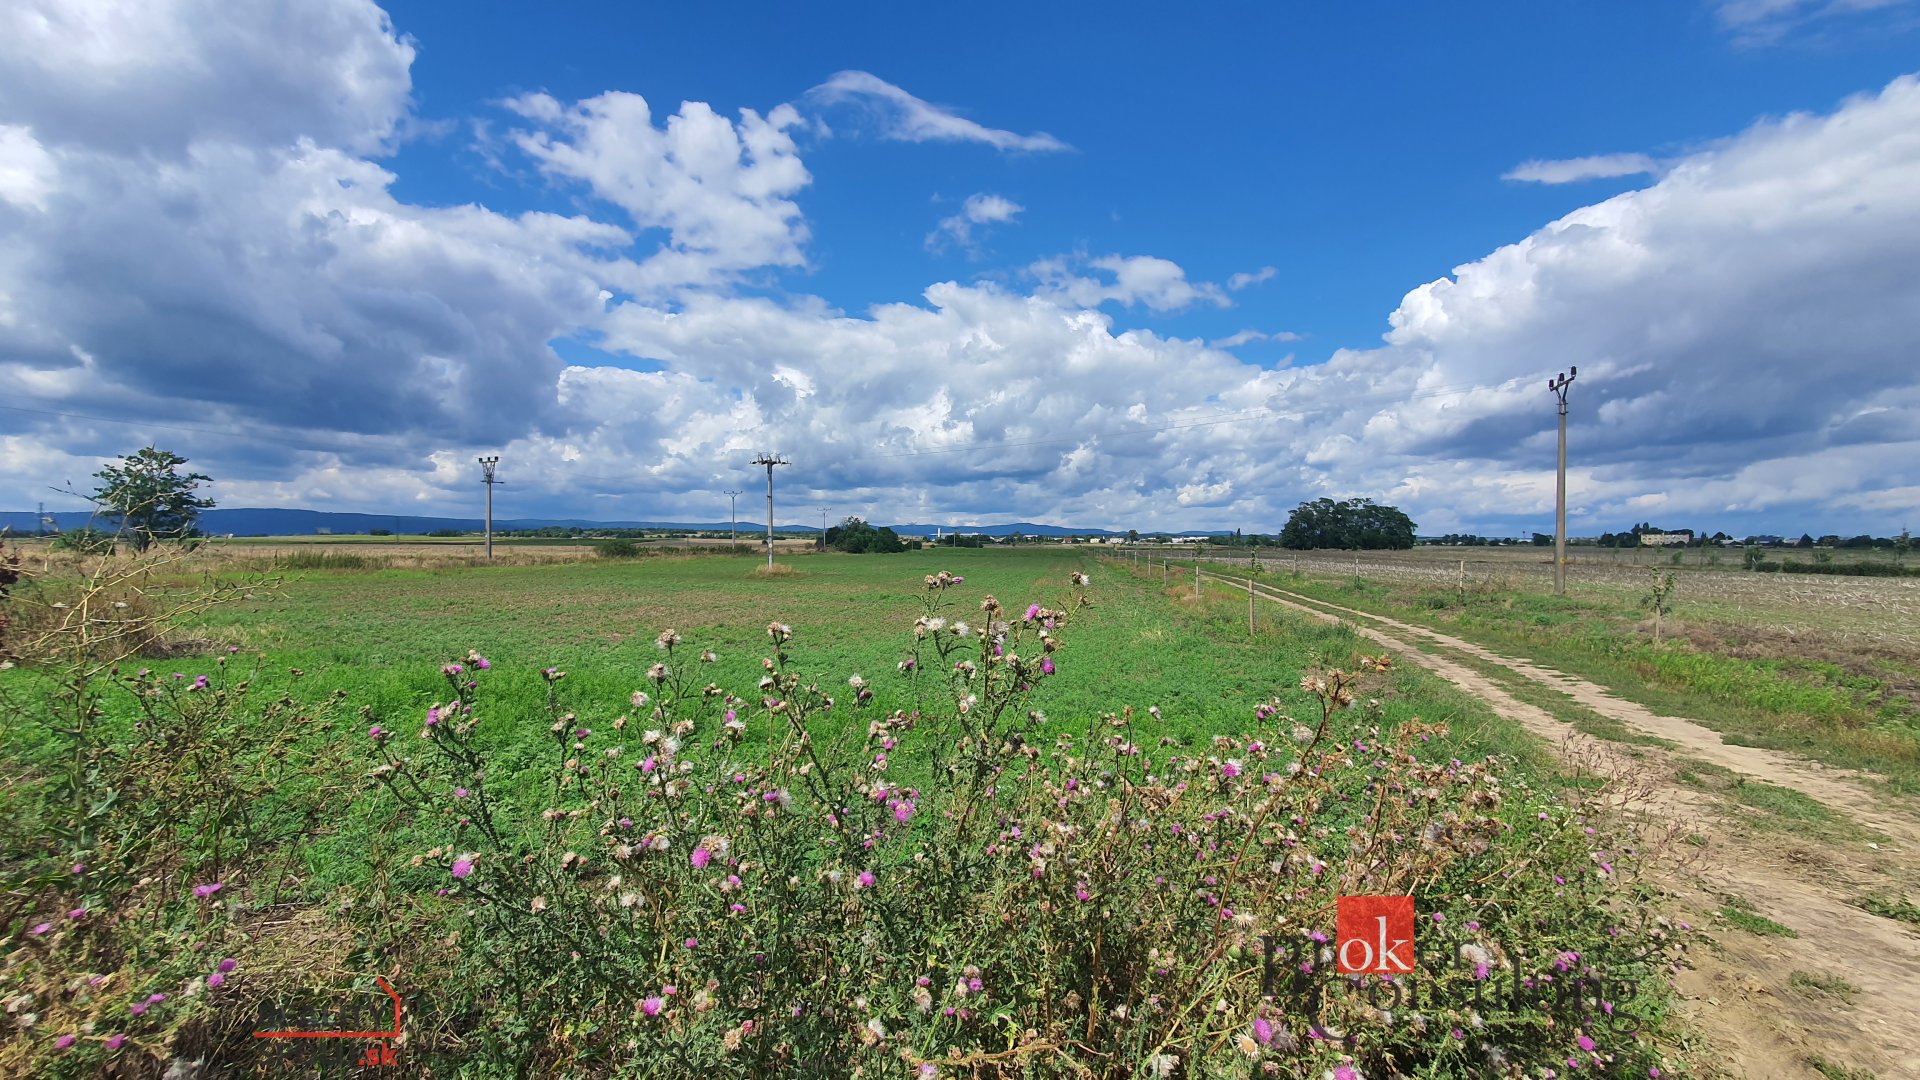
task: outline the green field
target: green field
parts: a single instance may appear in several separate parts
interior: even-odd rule
[[[796,660],[832,691],[857,674],[872,680],[878,709],[913,708],[911,693],[896,669],[908,646],[923,575],[945,568],[965,577],[969,597],[995,595],[1011,606],[1058,600],[1069,570],[1084,567],[1098,575],[1094,607],[1059,660],[1060,676],[1042,685],[1032,702],[1061,730],[1084,734],[1102,714],[1130,706],[1142,713],[1143,732],[1193,746],[1217,734],[1244,735],[1253,728],[1252,707],[1276,695],[1298,709],[1308,700],[1297,684],[1308,669],[1348,665],[1367,643],[1348,629],[1286,614],[1262,613],[1258,634],[1248,640],[1243,603],[1224,595],[1197,605],[1186,588],[1167,589],[1069,550],[1033,548],[799,558],[791,576],[756,578],[754,558],[715,557],[425,570],[303,571],[280,587],[215,610],[191,627],[183,655],[140,663],[161,673],[223,678],[219,658],[236,646],[225,679],[248,675],[258,696],[292,693],[306,700],[337,694],[389,730],[415,731],[426,708],[447,697],[440,665],[476,650],[491,659],[490,712],[534,718],[545,710],[544,668],[564,669],[563,699],[587,726],[600,726],[623,712],[660,653],[654,641],[662,629],[677,629],[691,649],[712,649],[719,659],[703,677],[727,687],[751,687],[767,649],[766,624],[778,620],[793,627]],[[1535,742],[1481,704],[1416,669],[1402,668],[1381,691],[1390,722],[1414,715],[1451,724],[1458,757],[1509,754],[1532,770],[1550,767]],[[365,873],[359,856],[390,824],[351,805],[305,845],[303,880],[316,897]],[[367,721],[351,710],[302,739],[315,759],[338,763],[340,784],[359,772],[337,758],[365,750]],[[544,725],[529,722],[491,733],[503,761],[528,769],[552,750]],[[109,722],[132,723],[129,701],[107,698]]]
[[[1011,1042],[1051,1055],[1024,1075],[1070,1075],[1078,1049],[958,1020],[923,1024],[897,976],[901,962],[961,968],[969,957],[1018,991],[1004,1008],[1040,1030],[1065,1007],[1090,1054],[1242,1054],[1260,969],[1193,945],[1222,924],[1194,899],[1230,887],[1206,852],[1259,838],[1276,877],[1295,873],[1291,847],[1307,842],[1336,873],[1283,893],[1245,883],[1245,904],[1315,922],[1329,918],[1334,888],[1409,891],[1467,928],[1490,896],[1531,934],[1579,951],[1662,941],[1630,877],[1591,878],[1594,824],[1559,803],[1554,761],[1537,739],[1436,679],[1408,666],[1369,678],[1330,720],[1325,776],[1290,797],[1292,827],[1260,832],[1279,773],[1242,775],[1240,763],[1287,756],[1323,707],[1301,678],[1355,666],[1367,643],[1350,628],[1264,610],[1250,634],[1244,593],[1163,583],[1082,547],[793,556],[771,577],[754,556],[702,555],[540,564],[301,570],[241,585],[234,599],[188,621],[95,686],[97,711],[79,759],[62,727],[58,663],[0,671],[0,692],[21,712],[6,739],[5,865],[13,879],[12,933],[53,909],[120,911],[112,936],[10,974],[13,991],[39,993],[110,962],[120,968],[99,1008],[84,995],[49,1023],[124,1024],[125,994],[206,978],[196,954],[237,956],[245,991],[145,1035],[154,1046],[201,1043],[233,1055],[260,1009],[326,1002],[346,978],[403,964],[425,1053],[482,1077],[560,1071],[622,1076],[623,1046],[697,1074],[721,1067],[725,1031],[688,1013],[664,1044],[638,1027],[632,980],[701,980],[667,949],[678,938],[802,942],[778,962],[808,974],[793,1008],[840,1007],[888,988],[888,1026],[911,1025],[916,1052],[989,1062]],[[737,871],[783,899],[729,916],[697,866],[640,878],[658,913],[637,923],[607,908],[621,877],[565,871],[578,852],[605,854],[609,828],[570,822],[635,784],[643,718],[618,733],[653,665],[667,660],[740,695],[745,737],[713,765],[692,830],[724,828],[761,853]],[[919,884],[861,927],[845,894],[808,878],[845,857],[814,817],[764,835],[725,820],[726,785],[762,773],[800,794],[812,774],[862,791],[875,718],[924,711],[932,740],[904,740],[885,776],[925,809],[900,835],[914,841],[872,868]],[[1049,675],[1018,701],[1046,718],[1002,727],[958,718],[944,672],[902,675],[929,573],[962,574],[947,619],[986,621],[981,604],[1067,606],[1069,574],[1091,573],[1090,606],[1071,619]],[[453,817],[476,812],[455,787],[482,786],[472,763],[446,772],[421,734],[426,711],[451,693],[441,664],[486,656],[469,743],[503,833],[484,842]],[[1105,1022],[1083,995],[1140,995],[1176,946],[1185,978],[1239,1004],[1217,1021],[1195,1013],[1167,1033]],[[1491,755],[1501,763],[1504,798],[1463,794],[1448,831],[1375,805],[1406,768],[1417,791]],[[791,626],[792,701],[811,683],[836,700],[794,729],[752,700],[774,621]],[[1036,893],[1023,864],[976,863],[994,828],[1012,825],[1085,847],[1065,864],[1081,868]],[[1162,844],[1086,832],[1120,825],[1063,778],[1144,799],[1176,837],[1221,832],[1192,858]],[[1378,1029],[1355,1047],[1362,1061],[1415,1053],[1436,1076],[1470,1076],[1480,1054],[1413,1030]],[[753,1068],[789,1073],[811,1053],[861,1060],[844,1027],[828,1024],[760,1038]],[[1630,1005],[1649,1033],[1619,1046],[1621,1064],[1674,1066],[1663,980],[1640,983]],[[231,563],[184,561],[137,580],[157,594],[243,573]],[[20,596],[34,619],[71,611],[79,580],[44,573]],[[1506,1020],[1515,1053],[1565,1057],[1545,1011]],[[490,852],[476,904],[447,864],[468,848]],[[1093,889],[1108,898],[1095,918],[1061,909],[1058,892]],[[1422,761],[1389,762],[1381,745],[1405,725]],[[1,1072],[54,1050],[31,1041],[0,1048]],[[1401,850],[1380,864],[1344,865],[1352,844]],[[1016,791],[991,779],[1020,761],[1044,761]],[[219,879],[220,920],[186,889]],[[873,937],[914,942],[906,956],[870,956]],[[720,954],[703,970],[738,979],[740,954]],[[554,1002],[592,1023],[545,1028]],[[1305,1041],[1287,1051],[1302,1062],[1339,1063]],[[380,761],[403,763],[395,790],[372,778]],[[713,1018],[758,1016],[750,993]],[[853,712],[854,675],[874,691],[863,712]],[[866,964],[879,982],[833,982]],[[828,816],[863,813],[822,793]],[[568,928],[597,924],[604,948]],[[670,628],[683,642],[669,655],[657,641]],[[261,1057],[245,1067],[262,1076],[280,1066]],[[1616,911],[1642,911],[1624,935]],[[985,656],[971,636],[957,655]]]
[[[1737,742],[1799,753],[1832,764],[1883,774],[1901,792],[1920,793],[1920,650],[1904,639],[1912,632],[1901,614],[1920,590],[1905,581],[1811,580],[1726,572],[1702,572],[1680,577],[1662,643],[1652,641],[1651,614],[1645,603],[1647,569],[1636,578],[1570,581],[1568,595],[1555,597],[1540,578],[1478,576],[1462,588],[1414,577],[1334,575],[1324,560],[1299,576],[1281,573],[1276,584],[1315,598],[1429,627],[1587,678],[1652,709],[1697,719]]]

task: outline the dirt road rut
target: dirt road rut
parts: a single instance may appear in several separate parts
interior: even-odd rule
[[[1869,776],[1830,768],[1782,752],[1727,744],[1718,733],[1690,719],[1660,714],[1577,677],[1490,650],[1444,633],[1257,583],[1256,596],[1314,619],[1347,622],[1399,659],[1419,664],[1556,746],[1562,754],[1636,779],[1651,813],[1681,824],[1700,845],[1700,857],[1666,876],[1681,917],[1710,927],[1711,946],[1695,950],[1694,966],[1678,980],[1693,1025],[1712,1046],[1702,1059],[1729,1077],[1865,1077],[1920,1079],[1920,931],[1859,907],[1861,897],[1880,890],[1896,894],[1920,881],[1920,812]],[[1748,829],[1716,797],[1675,779],[1693,759],[1799,792],[1881,838],[1825,840]],[[1646,735],[1670,741],[1674,749],[1616,743],[1580,733],[1545,709],[1521,700],[1466,659],[1563,694],[1581,707]],[[1799,936],[1761,936],[1710,920],[1734,896]],[[1239,589],[1246,579],[1208,575]],[[1821,979],[1840,990],[1817,990]]]

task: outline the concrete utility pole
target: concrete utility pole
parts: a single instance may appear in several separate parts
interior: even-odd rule
[[[485,549],[486,557],[490,560],[493,556],[492,531],[493,486],[501,482],[496,479],[496,468],[500,459],[498,455],[478,457],[478,461],[483,469],[483,482],[486,486]]]
[[[731,514],[730,523],[730,544],[735,543],[737,539],[737,497],[745,492],[741,490],[727,490],[722,492],[730,497]]]
[[[825,540],[827,508],[821,506],[820,510],[821,518],[821,525],[817,545],[818,550],[825,551]]]
[[[776,454],[762,453],[752,464],[765,466],[767,471],[767,492],[768,512],[767,535],[768,567],[771,572],[774,565],[774,518],[773,469],[777,466],[792,464],[789,460]]]
[[[1567,401],[1568,389],[1577,376],[1577,365],[1549,381],[1549,389],[1556,395],[1558,406],[1558,458],[1556,492],[1556,523],[1554,577],[1554,591],[1556,595],[1565,595],[1566,541],[1566,449]]]

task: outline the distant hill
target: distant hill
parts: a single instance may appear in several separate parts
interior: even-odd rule
[[[937,533],[961,533],[1000,537],[1012,535],[1057,537],[1064,536],[1098,536],[1125,535],[1110,530],[1066,527],[1025,522],[1007,524],[987,525],[954,525],[900,524],[888,526],[901,535],[931,536]]]
[[[445,529],[476,533],[484,529],[483,519],[329,512],[276,508],[218,508],[202,512],[199,525],[209,535],[264,536],[294,536],[327,533],[349,535],[365,534],[373,529],[384,529],[397,534],[422,534]],[[673,529],[691,531],[728,531],[729,522],[590,521],[579,519],[495,519],[495,531],[548,527]],[[0,512],[0,528],[10,528],[17,533],[31,533],[36,529],[33,512]],[[61,530],[80,528],[94,521],[86,512],[63,512],[50,515]],[[794,525],[779,527],[782,532],[818,532],[818,527]],[[764,524],[741,520],[739,531],[764,530]]]
[[[324,534],[361,535],[382,528],[396,534],[415,535],[441,530],[480,532],[484,526],[483,519],[331,512],[278,508],[217,508],[201,513],[201,528],[210,535],[261,536],[294,536]],[[1008,524],[962,525],[901,524],[889,526],[903,536],[932,536],[938,533],[965,533],[996,537],[1015,535],[1039,537],[1091,536],[1123,536],[1125,531],[1017,522]],[[641,521],[596,521],[581,519],[496,519],[496,532],[548,527],[654,529],[724,532],[731,528],[729,522]],[[29,511],[0,511],[0,528],[23,534],[36,531],[35,515]],[[50,515],[61,531],[84,527],[94,520],[87,512],[61,512]],[[793,524],[776,526],[782,533],[817,533],[818,526]],[[738,524],[739,533],[763,532],[766,524],[742,519]],[[1220,536],[1228,533],[1191,531],[1169,534],[1184,536]]]

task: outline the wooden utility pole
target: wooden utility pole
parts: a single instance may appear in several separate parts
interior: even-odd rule
[[[492,535],[493,486],[500,482],[496,477],[496,468],[500,459],[498,455],[490,455],[477,458],[483,470],[483,482],[486,486],[485,535],[485,557],[491,561],[493,555]]]
[[[1556,595],[1565,595],[1566,541],[1567,537],[1566,518],[1566,439],[1568,407],[1567,403],[1568,389],[1577,376],[1577,365],[1549,381],[1549,389],[1556,395],[1558,407],[1558,459],[1556,485],[1556,522],[1554,576],[1554,591]]]
[[[752,464],[765,466],[767,471],[767,499],[768,507],[767,540],[768,566],[770,572],[774,566],[774,516],[773,469],[777,466],[786,465],[792,462],[779,455],[763,453]]]
[[[1253,637],[1256,631],[1255,614],[1255,589],[1254,580],[1250,575],[1247,580],[1249,636]]]

